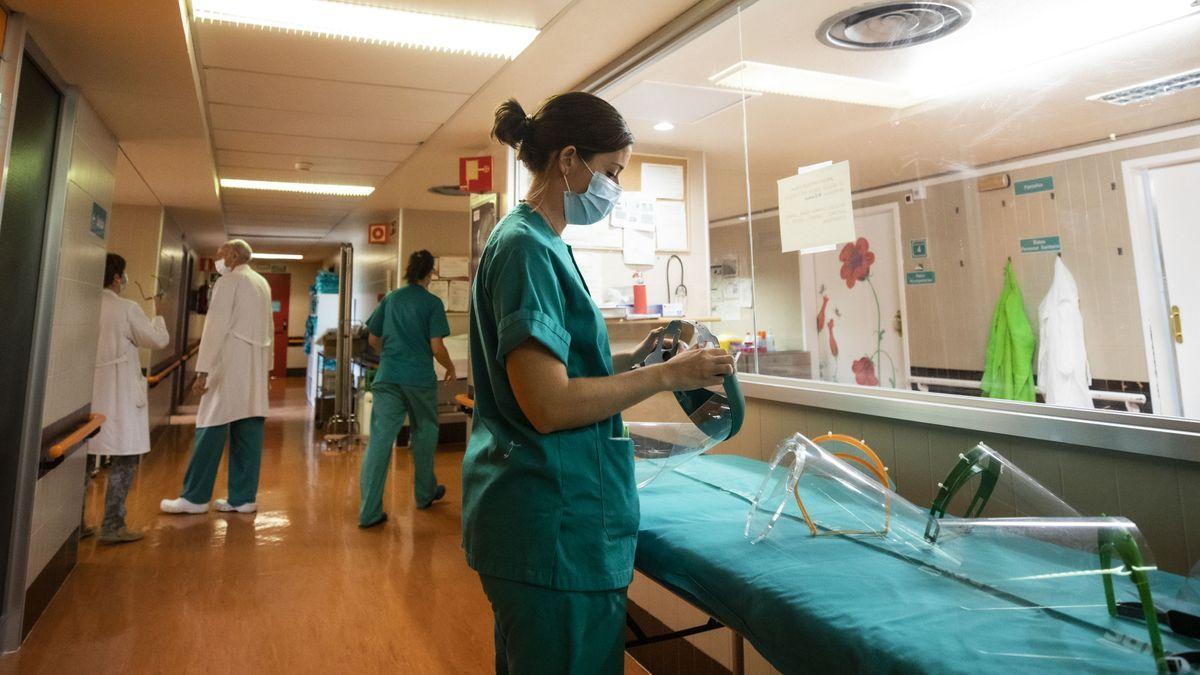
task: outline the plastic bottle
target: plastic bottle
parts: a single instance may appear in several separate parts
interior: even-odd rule
[[[647,291],[643,276],[641,272],[635,272],[634,277],[633,295],[634,297],[634,314],[644,315],[648,313]]]

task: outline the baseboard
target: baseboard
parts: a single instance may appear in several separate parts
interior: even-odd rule
[[[22,641],[25,639],[62,585],[76,564],[80,529],[77,527],[54,555],[27,590],[25,594],[22,633]]]
[[[730,671],[717,661],[685,639],[675,639],[634,648],[628,651],[644,668],[652,673],[686,673],[690,675],[729,675]],[[658,635],[672,632],[670,628],[632,601],[627,601],[627,612],[649,636]],[[632,632],[627,629],[626,640],[633,638]]]
[[[294,368],[287,368],[285,372],[286,377],[306,377],[307,373],[307,369],[304,367],[298,367]]]

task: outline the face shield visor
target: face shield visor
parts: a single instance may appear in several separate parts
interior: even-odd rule
[[[672,470],[736,434],[741,427],[745,405],[736,374],[725,377],[720,391],[701,389],[672,392],[686,421],[658,422],[630,422],[626,424],[626,434],[632,439],[637,463],[637,485],[640,490],[664,472]],[[657,338],[651,351],[641,365],[646,366],[663,363],[684,350],[718,347],[718,340],[705,325],[689,321],[673,320]]]

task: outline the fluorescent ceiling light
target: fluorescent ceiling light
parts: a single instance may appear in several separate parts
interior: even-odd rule
[[[196,20],[258,27],[268,29],[368,42],[512,59],[522,52],[538,34],[538,29],[520,26],[325,0],[192,0],[192,15]]]
[[[1122,106],[1132,103],[1142,102],[1176,93],[1185,90],[1200,87],[1200,69],[1194,70],[1136,84],[1123,88],[1087,97],[1087,100],[1100,101]]]
[[[224,188],[288,192],[321,195],[348,196],[367,196],[374,192],[374,187],[369,186],[305,183],[221,178],[219,183]]]
[[[919,101],[909,89],[873,80],[750,61],[742,61],[708,78],[716,85],[741,91],[763,92],[815,99],[889,108],[905,108]]]
[[[668,121],[663,121],[656,123],[652,128],[657,131],[670,131],[674,129],[675,125]]]
[[[267,260],[302,260],[304,255],[298,254],[267,253],[253,253],[252,258],[254,259]]]

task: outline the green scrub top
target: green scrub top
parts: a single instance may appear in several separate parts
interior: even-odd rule
[[[463,539],[469,564],[479,573],[558,590],[593,591],[624,588],[631,582],[639,514],[631,440],[622,437],[621,415],[582,427],[543,435],[534,429],[515,400],[505,369],[505,355],[528,339],[535,339],[566,365],[568,377],[596,377],[614,374],[606,326],[588,291],[569,248],[538,213],[522,203],[497,225],[484,248],[472,290],[470,354],[475,390],[474,425],[463,465]]]
[[[429,387],[436,386],[437,382],[433,364],[433,355],[430,339],[448,336],[450,332],[443,302],[420,284],[409,284],[388,294],[373,312],[365,325],[371,333],[384,339],[381,360],[374,382]]]

